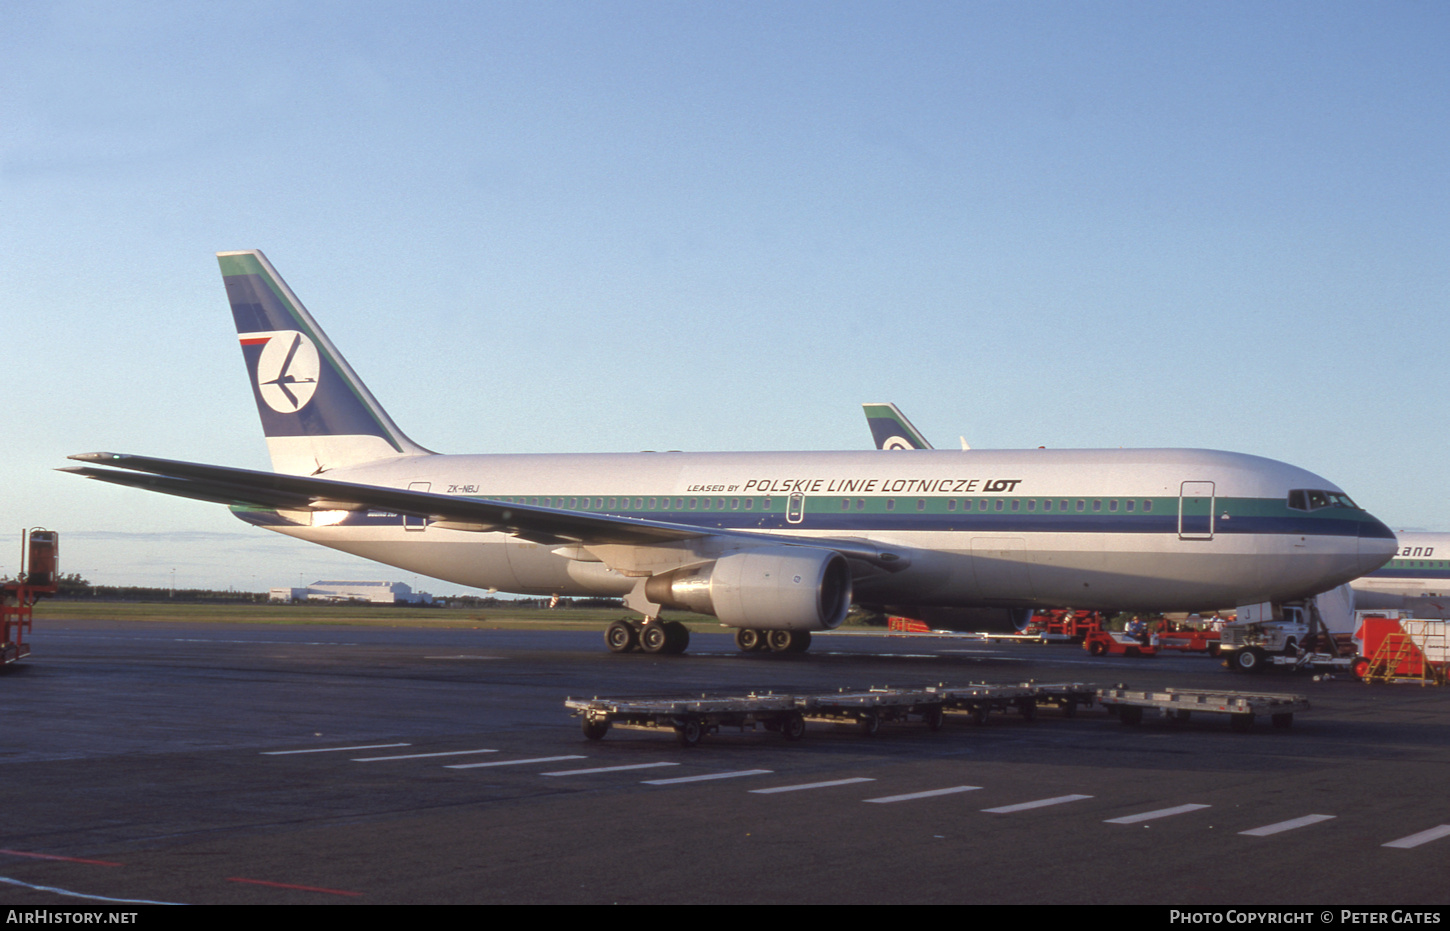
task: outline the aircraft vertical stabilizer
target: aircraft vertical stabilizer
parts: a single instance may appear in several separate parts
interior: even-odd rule
[[[292,474],[312,474],[387,458],[431,453],[409,440],[390,418],[260,250],[217,253],[274,470]]]
[[[913,449],[933,449],[931,445],[900,411],[894,403],[863,403],[863,407],[869,426],[878,449],[890,450]]]

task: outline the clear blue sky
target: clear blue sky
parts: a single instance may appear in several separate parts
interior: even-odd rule
[[[22,525],[61,530],[63,570],[110,582],[260,588],[325,577],[414,578],[244,526],[221,508],[82,481],[53,471],[70,452],[113,450],[258,468],[268,465],[213,252],[263,248],[402,427],[423,445],[449,452],[864,448],[870,441],[858,403],[893,399],[939,447],[964,434],[975,447],[1200,446],[1269,455],[1320,472],[1396,528],[1450,529],[1450,465],[1437,379],[1450,338],[1450,7],[1441,2],[561,3],[10,3],[0,6],[0,303],[7,424],[0,468],[0,573],[14,572]]]

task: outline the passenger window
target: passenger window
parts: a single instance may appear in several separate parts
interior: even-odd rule
[[[926,501],[923,499],[918,499],[916,507],[918,512],[924,511],[926,507]]]

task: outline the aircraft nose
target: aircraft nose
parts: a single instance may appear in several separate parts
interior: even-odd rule
[[[1360,523],[1358,551],[1358,572],[1360,576],[1369,574],[1382,566],[1398,552],[1398,543],[1393,531],[1377,519],[1371,517]]]

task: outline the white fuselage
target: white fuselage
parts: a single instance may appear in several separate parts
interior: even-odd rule
[[[1349,583],[1355,594],[1355,608],[1362,610],[1414,610],[1417,616],[1444,616],[1450,612],[1450,533],[1400,532],[1398,536],[1398,548],[1393,558],[1383,566]]]
[[[859,573],[854,600],[872,603],[1189,610],[1307,597],[1374,571],[1396,552],[1396,542],[1380,522],[1357,508],[1331,508],[1307,514],[1285,506],[1290,489],[1339,490],[1312,473],[1270,459],[1211,450],[1054,450],[919,452],[686,453],[408,456],[325,473],[329,479],[693,526],[703,531],[761,532],[810,539],[855,540],[903,550],[908,556],[905,569]],[[587,547],[527,542],[503,533],[443,529],[418,519],[374,511],[238,513],[243,518],[283,533],[454,583],[528,594],[625,595],[653,565],[632,573]],[[738,534],[661,547],[678,566],[712,559],[738,545]]]

